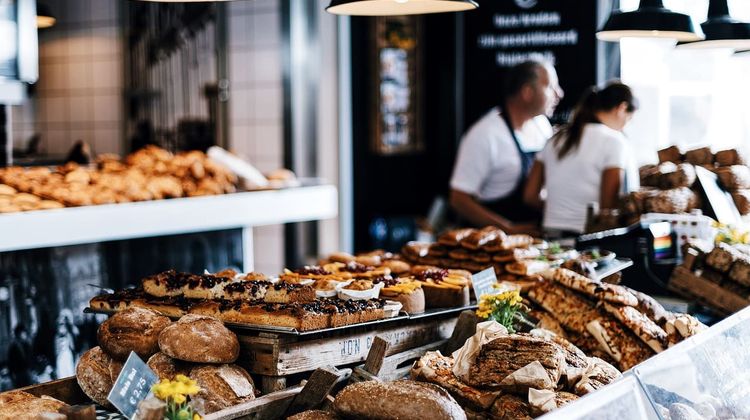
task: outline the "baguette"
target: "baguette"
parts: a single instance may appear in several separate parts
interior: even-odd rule
[[[604,302],[603,307],[605,311],[612,315],[651,348],[654,352],[659,353],[665,350],[668,346],[667,333],[653,321],[633,307],[625,306],[617,306]]]

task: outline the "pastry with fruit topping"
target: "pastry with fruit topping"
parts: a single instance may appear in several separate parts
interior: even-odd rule
[[[449,270],[436,267],[426,266],[416,266],[412,268],[412,273],[416,280],[420,281],[425,297],[426,308],[456,307],[469,305],[470,291],[471,282],[463,270]]]

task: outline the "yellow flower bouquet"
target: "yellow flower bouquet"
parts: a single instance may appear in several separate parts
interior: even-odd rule
[[[177,375],[173,381],[165,379],[153,386],[152,391],[155,397],[167,403],[167,409],[165,414],[165,418],[171,420],[201,420],[201,416],[194,412],[193,408],[187,404],[189,397],[196,394],[201,390],[195,381],[183,375]]]
[[[483,294],[480,299],[476,313],[479,318],[486,319],[492,319],[504,326],[511,333],[515,332],[513,325],[514,318],[519,309],[523,309],[524,307],[519,291],[515,290],[511,290],[496,294]]]

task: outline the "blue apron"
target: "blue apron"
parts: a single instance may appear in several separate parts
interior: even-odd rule
[[[541,220],[541,212],[538,210],[526,205],[523,200],[523,195],[528,175],[533,164],[536,152],[525,152],[522,147],[509,119],[507,112],[501,108],[501,116],[504,122],[508,127],[520,158],[521,162],[521,174],[513,190],[504,197],[491,201],[481,202],[484,206],[515,223],[539,223]]]

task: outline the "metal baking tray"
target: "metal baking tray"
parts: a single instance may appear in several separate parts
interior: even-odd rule
[[[243,331],[262,332],[298,336],[307,336],[369,326],[386,324],[406,320],[421,320],[453,314],[457,314],[465,310],[473,310],[478,307],[475,305],[461,307],[432,309],[420,314],[410,315],[404,312],[394,317],[361,323],[352,324],[338,327],[328,328],[306,331],[299,331],[295,328],[248,324],[243,323],[223,322],[226,326],[234,330]],[[84,313],[98,313],[111,315],[118,311],[94,309],[92,308],[85,308]],[[169,318],[176,319],[174,316]]]

